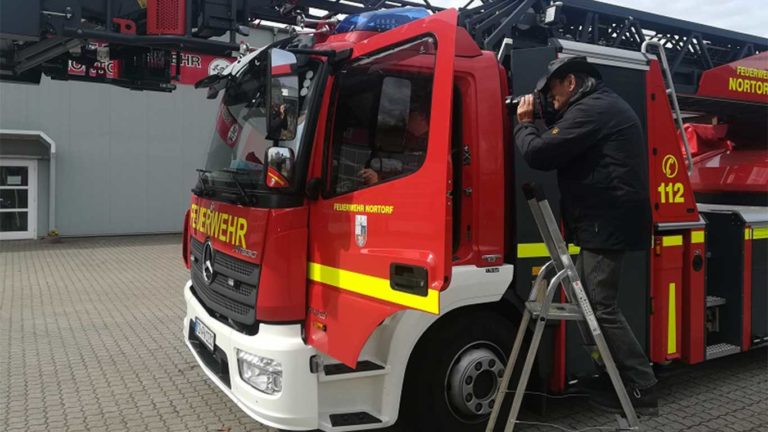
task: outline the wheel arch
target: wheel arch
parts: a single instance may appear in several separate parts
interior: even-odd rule
[[[386,359],[386,364],[391,366],[384,383],[381,411],[383,417],[390,419],[398,419],[407,371],[412,363],[414,351],[443,326],[469,314],[492,312],[508,319],[512,324],[517,325],[522,315],[518,307],[506,299],[504,295],[512,284],[514,268],[511,264],[495,268],[499,271],[489,272],[485,269],[468,266],[455,267],[450,288],[441,294],[441,314],[437,315],[411,310],[398,312],[384,321],[367,342],[362,353],[363,357]]]

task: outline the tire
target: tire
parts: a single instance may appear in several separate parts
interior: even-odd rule
[[[473,309],[444,317],[424,335],[414,350],[406,372],[397,430],[403,432],[467,432],[484,431],[516,333],[516,325],[496,311],[487,309]],[[506,407],[512,398],[508,397],[504,400]]]

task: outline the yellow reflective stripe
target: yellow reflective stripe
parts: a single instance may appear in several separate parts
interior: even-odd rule
[[[691,234],[691,243],[694,244],[699,244],[704,243],[705,239],[705,232],[703,231],[692,231]]]
[[[518,258],[538,258],[549,257],[548,251],[544,243],[520,243],[517,248],[517,254]],[[576,255],[580,253],[580,248],[572,244],[568,244],[569,254]]]
[[[663,236],[662,239],[662,243],[663,247],[678,246],[682,246],[683,243],[681,235],[676,235],[674,236]]]
[[[750,240],[752,237],[752,232],[751,228],[745,228],[744,235],[744,239],[746,240]]]
[[[753,228],[753,232],[752,237],[753,240],[759,240],[768,238],[768,227],[761,227],[757,228]]]
[[[672,354],[677,352],[676,329],[676,283],[669,283],[668,322],[668,342],[667,353]]]
[[[527,243],[523,244],[518,244],[517,253],[518,258],[548,257],[549,255],[546,247],[544,243]]]
[[[308,268],[308,278],[313,281],[333,286],[347,291],[401,305],[414,309],[421,310],[435,314],[439,314],[439,292],[428,288],[426,297],[393,290],[390,286],[390,281],[386,279],[323,265],[318,263],[310,262]]]

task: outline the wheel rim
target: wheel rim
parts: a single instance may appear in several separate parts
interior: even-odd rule
[[[499,385],[504,372],[505,358],[498,346],[486,341],[470,344],[459,352],[453,360],[446,375],[445,392],[448,405],[455,416],[465,422],[476,422],[481,421],[492,411]]]

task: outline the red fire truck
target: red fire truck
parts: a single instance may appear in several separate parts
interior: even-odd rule
[[[621,307],[652,363],[696,363],[768,345],[768,148],[768,70],[765,39],[585,0],[557,2],[497,0],[460,11],[416,8],[409,2],[231,2],[233,14],[214,14],[206,1],[169,9],[179,14],[149,40],[98,34],[102,41],[166,48],[186,37],[210,37],[215,23],[231,31],[248,10],[278,23],[296,19],[310,28],[248,54],[196,84],[222,100],[208,157],[198,176],[184,224],[183,257],[191,277],[185,288],[184,342],[209,378],[246,413],[261,423],[284,429],[338,431],[376,429],[397,423],[418,431],[484,430],[532,281],[548,257],[519,188],[526,181],[541,184],[557,212],[555,173],[534,171],[517,155],[511,136],[513,113],[506,102],[513,96],[530,93],[551,59],[582,54],[598,67],[606,83],[636,110],[645,131],[654,230],[649,251],[631,253],[623,271]],[[530,387],[542,392],[560,393],[592,369],[576,329],[562,321],[548,327]],[[673,61],[668,68],[640,47],[648,39],[662,42]],[[117,84],[164,90],[132,75]],[[197,41],[198,51],[221,49],[224,42]],[[348,15],[341,20],[311,11],[310,6]],[[149,3],[148,13],[163,18],[160,0]],[[197,32],[190,32],[193,14],[203,14]],[[674,101],[667,96],[673,83],[678,92]],[[62,25],[62,36],[78,34]],[[675,120],[688,122],[679,134]]]
[[[767,342],[765,258],[768,225],[765,134],[766,105],[765,56],[761,54],[705,71],[696,93],[682,97],[679,117],[700,123],[685,129],[697,147],[690,177],[685,152],[678,139],[660,62],[651,54],[564,39],[549,40],[545,46],[514,47],[508,52],[510,69],[504,69],[493,52],[480,49],[450,10],[432,14],[408,8],[350,16],[308,47],[287,41],[248,57],[206,85],[225,92],[210,157],[194,193],[185,236],[190,242],[184,254],[193,275],[186,287],[185,335],[191,350],[211,379],[252,417],[268,425],[294,429],[350,430],[383,427],[398,419],[415,430],[480,430],[489,414],[530,283],[547,254],[519,196],[519,184],[534,179],[556,197],[552,174],[531,171],[514,153],[506,101],[509,71],[514,94],[527,93],[552,58],[583,54],[600,67],[604,80],[633,106],[643,120],[648,146],[649,188],[655,226],[650,253],[636,253],[627,261],[622,291],[624,308],[654,364],[677,360],[691,364],[747,350]],[[539,388],[561,392],[590,365],[572,328],[561,323],[552,327],[538,365]],[[277,98],[302,93],[288,118],[297,125],[272,136],[271,106]],[[412,117],[419,112],[428,117],[429,128],[421,148],[410,147]],[[292,162],[279,184],[270,184],[270,171],[276,156]],[[368,182],[361,172],[375,170],[380,181]]]

